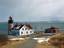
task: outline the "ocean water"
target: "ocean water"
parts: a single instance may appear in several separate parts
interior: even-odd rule
[[[0,34],[4,34],[7,35],[8,31],[8,26],[6,22],[0,22]]]
[[[44,30],[51,27],[51,26],[59,28],[61,31],[64,31],[64,22],[35,22],[31,23],[32,26],[35,31],[46,31]]]
[[[24,22],[30,24],[31,24],[32,27],[34,31],[43,31],[47,28],[50,28],[52,26],[56,27],[60,29],[62,30],[60,31],[64,31],[64,22],[53,22],[55,23],[51,22]],[[0,34],[3,33],[7,33],[8,31],[8,26],[7,22],[0,22]],[[15,22],[18,23],[20,24],[20,22]],[[21,21],[21,23],[22,23],[22,22]]]

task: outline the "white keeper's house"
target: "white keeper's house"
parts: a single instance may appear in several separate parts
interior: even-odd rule
[[[10,32],[14,33],[11,35],[15,35],[13,34],[20,36],[26,35],[30,35],[34,33],[34,30],[33,30],[31,25],[27,24],[22,24],[24,25],[20,24],[22,25],[14,25],[13,30]]]

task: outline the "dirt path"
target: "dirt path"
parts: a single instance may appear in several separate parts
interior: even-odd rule
[[[34,40],[30,38],[23,44],[19,44],[17,48],[34,48],[34,46],[35,46],[37,42]]]

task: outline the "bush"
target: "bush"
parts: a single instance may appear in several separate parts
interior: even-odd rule
[[[57,46],[59,48],[64,48],[64,33],[61,33],[57,34],[51,37],[49,41],[48,42],[52,45]]]

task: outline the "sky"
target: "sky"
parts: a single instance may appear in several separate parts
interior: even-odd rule
[[[41,21],[64,21],[64,0],[0,0],[0,22],[7,22],[8,21],[8,17],[11,16],[12,16],[14,21],[17,22],[28,22]]]

